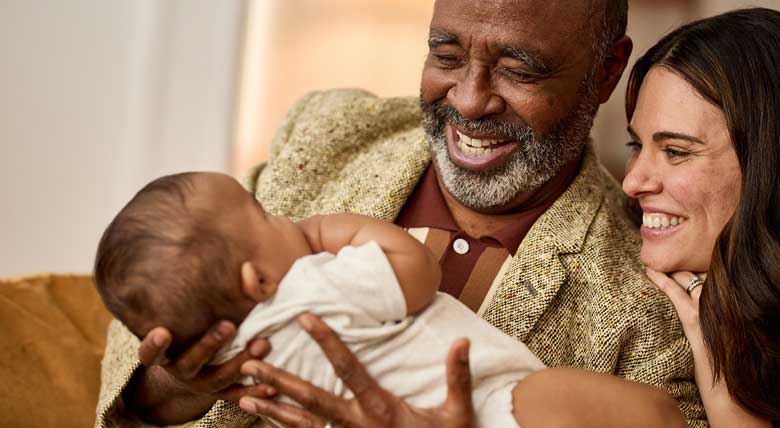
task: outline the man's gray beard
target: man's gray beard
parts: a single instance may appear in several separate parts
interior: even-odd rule
[[[454,108],[440,102],[427,106],[422,102],[422,123],[429,143],[432,156],[445,187],[464,206],[477,210],[489,210],[506,206],[519,194],[537,189],[560,172],[564,165],[580,156],[587,142],[598,106],[595,95],[596,89],[590,74],[581,84],[579,104],[567,115],[551,128],[547,135],[540,135],[527,125],[485,119],[467,120]],[[519,147],[506,164],[488,171],[472,171],[455,164],[450,157],[446,136],[446,126],[448,122],[463,130],[495,136],[501,139],[519,142]]]

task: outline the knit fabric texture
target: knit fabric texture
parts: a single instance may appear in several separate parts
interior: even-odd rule
[[[706,419],[693,378],[693,357],[672,304],[647,279],[638,257],[641,241],[638,232],[625,216],[623,192],[587,147],[579,175],[559,199],[535,222],[520,246],[499,288],[493,295],[483,318],[509,335],[524,342],[548,366],[570,366],[607,373],[658,386],[675,396],[690,427],[707,427]],[[298,220],[314,214],[353,212],[393,221],[432,158],[420,122],[420,111],[417,98],[378,98],[360,89],[309,93],[292,108],[278,130],[270,149],[270,160],[254,168],[244,183],[269,212]],[[138,421],[125,413],[120,394],[139,365],[137,358],[138,339],[115,319],[109,328],[96,427],[133,426]],[[203,427],[244,427],[257,423],[256,418],[242,412],[235,404],[220,401],[202,418],[184,426]]]

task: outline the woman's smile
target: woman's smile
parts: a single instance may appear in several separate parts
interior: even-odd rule
[[[734,212],[739,199],[741,178],[739,163],[732,145],[723,112],[697,94],[692,86],[677,74],[664,67],[655,67],[650,70],[640,90],[637,105],[629,129],[632,140],[629,145],[633,153],[627,165],[623,188],[628,195],[638,201],[643,211],[641,233],[643,240],[641,258],[645,265],[661,272],[687,271],[702,272],[707,271],[716,240]]]

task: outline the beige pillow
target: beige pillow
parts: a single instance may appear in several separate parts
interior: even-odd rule
[[[90,276],[41,275],[32,277],[0,281],[0,427],[88,427],[93,425],[100,382],[100,362],[105,344],[107,326],[111,317],[103,305]]]

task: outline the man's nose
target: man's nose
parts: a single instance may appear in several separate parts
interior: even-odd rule
[[[629,197],[638,198],[644,195],[660,193],[662,189],[661,170],[655,165],[654,165],[650,156],[640,153],[638,156],[628,162],[626,169],[626,175],[623,181],[622,186],[624,191]]]
[[[498,95],[494,93],[491,80],[491,71],[488,66],[480,65],[470,65],[467,69],[464,76],[456,81],[454,86],[451,87],[447,95],[447,100],[451,105],[457,109],[464,118],[474,120],[490,115],[503,113],[506,108],[505,101]]]

